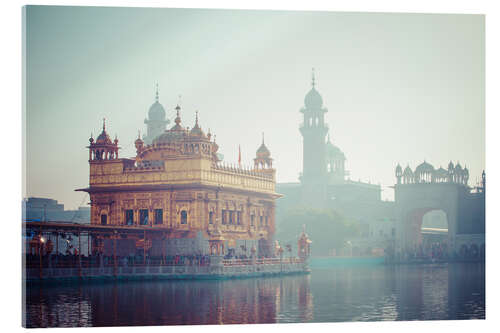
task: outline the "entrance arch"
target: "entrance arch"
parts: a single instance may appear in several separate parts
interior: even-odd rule
[[[447,170],[442,168],[436,169],[430,164],[424,161],[414,171],[408,166],[404,169],[398,164],[395,171],[396,179],[395,189],[396,251],[401,253],[407,249],[411,250],[421,243],[421,235],[420,230],[423,216],[427,213],[434,210],[442,210],[446,215],[448,230],[446,239],[447,247],[447,254],[454,257],[459,256],[461,252],[471,252],[471,245],[476,245],[472,250],[475,257],[485,256],[481,247],[484,242],[484,220],[485,176],[483,172],[481,185],[475,188],[468,187],[469,172],[467,167],[462,168],[460,163],[454,164],[450,162]]]
[[[414,250],[422,244],[422,233],[421,231],[423,219],[426,214],[435,211],[442,211],[446,215],[448,234],[446,238],[447,250],[449,255],[456,251],[455,246],[457,231],[458,217],[459,193],[466,189],[459,184],[451,183],[412,183],[410,184],[396,184],[395,189],[396,217],[396,249],[401,252]]]
[[[446,211],[440,208],[428,207],[424,207],[422,208],[417,208],[406,213],[404,221],[399,227],[405,241],[404,246],[405,250],[415,252],[424,252],[420,254],[430,253],[432,247],[438,244],[442,247],[447,247],[447,239],[448,219]],[[436,224],[428,221],[429,215],[438,215],[435,213],[441,213],[441,218],[444,218],[444,223]]]

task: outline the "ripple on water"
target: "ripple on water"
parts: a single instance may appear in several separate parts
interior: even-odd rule
[[[464,264],[421,266],[400,266],[368,265],[346,266],[333,265],[329,267],[327,262],[323,262],[320,268],[314,268],[310,275],[289,276],[282,278],[264,278],[215,281],[160,281],[109,283],[51,286],[28,286],[26,293],[26,318],[28,327],[54,327],[207,324],[264,323],[328,322],[351,321],[485,319],[484,265]]]

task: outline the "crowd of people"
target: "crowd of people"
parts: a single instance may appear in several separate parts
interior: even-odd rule
[[[117,257],[99,254],[89,255],[83,255],[79,256],[77,251],[73,253],[59,254],[48,254],[41,257],[37,254],[25,254],[25,261],[26,267],[38,267],[42,264],[42,267],[78,267],[80,264],[85,267],[114,266],[116,261],[116,266],[161,265],[198,266],[206,266],[210,265],[210,256],[198,254],[194,255],[171,255],[162,257],[160,256],[152,256],[146,255],[146,258],[142,255],[118,256]]]
[[[479,259],[482,257],[479,251],[473,251],[472,249],[465,247],[458,252],[454,251],[450,256],[446,243],[440,242],[436,242],[434,243],[422,244],[406,248],[400,251],[396,251],[392,248],[385,249],[386,260],[393,262],[404,262],[427,261],[433,262],[440,261],[458,260]]]

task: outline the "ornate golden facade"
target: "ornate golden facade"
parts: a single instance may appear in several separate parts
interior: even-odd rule
[[[121,226],[133,226],[146,229],[164,229],[164,239],[191,239],[201,236],[206,241],[202,253],[222,254],[233,248],[234,253],[250,250],[255,253],[258,246],[260,255],[269,255],[271,243],[275,229],[275,201],[280,195],[275,192],[275,173],[269,151],[263,142],[257,152],[253,168],[244,168],[224,165],[217,156],[218,147],[211,133],[205,134],[199,125],[197,114],[194,127],[190,130],[181,126],[180,107],[176,106],[177,116],[173,127],[154,139],[151,145],[145,145],[140,136],[135,142],[137,154],[134,158],[118,158],[118,139],[111,141],[104,124],[102,132],[96,140],[91,137],[89,141],[90,187],[81,190],[89,192],[91,204],[91,223]]]

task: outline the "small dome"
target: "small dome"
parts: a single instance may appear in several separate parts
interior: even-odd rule
[[[161,120],[161,121],[165,120],[166,114],[164,107],[158,102],[158,100],[154,102],[149,109],[148,116],[149,120]]]
[[[326,152],[327,156],[334,158],[344,158],[345,160],[345,155],[338,147],[334,145],[329,141],[328,141],[326,145]]]
[[[403,174],[404,175],[412,176],[413,174],[413,172],[409,166],[407,166],[404,171]]]
[[[103,130],[99,136],[98,136],[96,140],[96,144],[112,144],[112,142],[109,136],[106,132],[104,128]]]
[[[313,86],[311,90],[309,91],[305,97],[304,102],[305,107],[309,109],[321,109],[323,105],[323,100],[321,96],[314,86]]]
[[[185,133],[184,131],[180,131],[173,129],[174,130],[169,130],[164,132],[164,133],[157,137],[153,140],[153,144],[164,143],[169,143],[177,141],[181,141],[184,137]]]
[[[258,154],[256,155],[265,155],[270,156],[270,152],[268,148],[265,146],[264,141],[258,149],[256,153]]]
[[[439,178],[443,178],[447,177],[448,173],[444,168],[441,167],[435,171],[435,176]]]
[[[175,121],[174,119],[175,125],[169,130],[172,131],[182,131],[183,129],[183,127],[179,124],[181,123],[180,112],[181,109],[179,105],[177,105],[175,109],[176,111],[176,116]]]
[[[194,136],[198,136],[205,137],[205,133],[204,133],[199,125],[198,120],[198,112],[196,112],[196,116],[195,125],[192,129],[191,128],[190,135]]]
[[[401,165],[398,162],[398,166],[397,164],[395,171],[395,176],[397,177],[401,177],[403,172]]]
[[[190,132],[190,135],[195,136],[205,136],[204,132],[202,130],[199,126],[196,126],[192,128]]]

